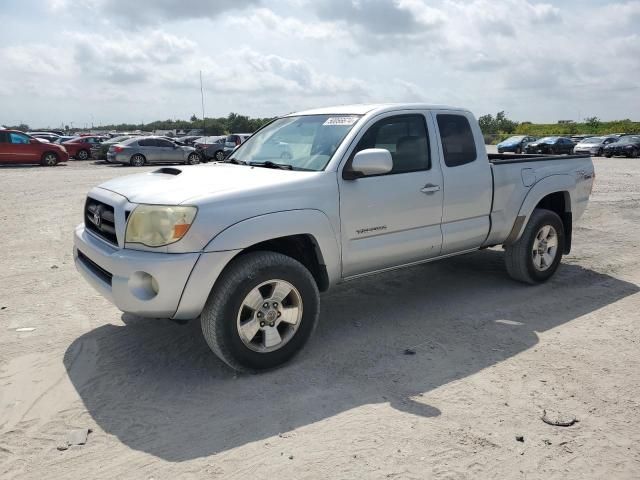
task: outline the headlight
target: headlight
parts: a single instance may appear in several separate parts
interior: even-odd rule
[[[192,206],[140,205],[133,210],[128,220],[125,238],[125,243],[139,243],[151,247],[164,246],[179,241],[188,231],[197,213],[197,208]]]

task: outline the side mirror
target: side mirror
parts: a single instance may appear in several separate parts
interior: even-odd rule
[[[385,149],[372,148],[359,151],[354,157],[350,169],[344,172],[343,178],[348,179],[354,179],[365,176],[385,174],[390,172],[393,167],[393,160],[390,152]]]

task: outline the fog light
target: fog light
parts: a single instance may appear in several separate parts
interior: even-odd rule
[[[128,283],[131,293],[137,298],[141,300],[150,300],[158,294],[159,290],[159,286],[157,280],[151,275],[145,272],[137,271],[129,279]]]

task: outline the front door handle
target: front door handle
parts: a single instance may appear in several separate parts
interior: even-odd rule
[[[428,184],[419,190],[423,193],[428,194],[432,194],[441,190],[439,185]]]

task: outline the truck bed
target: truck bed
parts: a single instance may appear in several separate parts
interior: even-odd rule
[[[488,153],[489,163],[498,165],[516,163],[533,162],[553,160],[567,160],[579,158],[590,158],[590,155],[557,155],[535,154],[521,154],[505,153],[501,154],[497,153]]]

